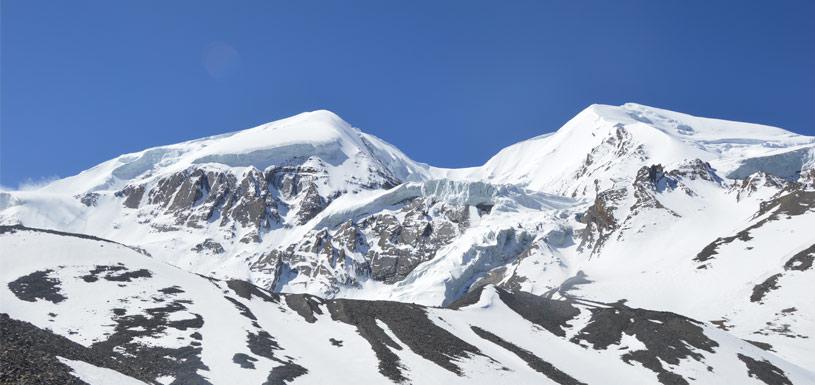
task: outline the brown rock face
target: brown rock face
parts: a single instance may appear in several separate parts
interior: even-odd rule
[[[240,174],[233,170],[205,165],[197,165],[156,180],[136,185],[128,185],[116,194],[127,208],[138,209],[146,222],[153,222],[155,218],[164,215],[172,218],[172,225],[165,222],[152,224],[154,228],[173,232],[179,226],[202,228],[214,222],[225,228],[233,228],[237,225],[250,229],[255,235],[245,239],[246,243],[259,241],[266,230],[281,226],[291,226],[304,224],[324,210],[330,202],[349,191],[331,191],[327,188],[329,177],[325,164],[314,158],[309,165],[270,166],[264,172],[252,167]],[[346,183],[354,189],[372,189],[389,188],[401,182],[380,171],[370,170],[370,175],[366,178],[353,177]]]
[[[580,222],[585,223],[586,227],[581,232],[581,244],[578,246],[580,250],[588,249],[597,250],[618,227],[618,221],[614,215],[624,197],[629,191],[625,188],[601,191],[595,199],[594,204],[588,208],[586,212],[580,217]]]
[[[260,258],[253,264],[252,269],[257,271],[274,272],[276,278],[273,287],[293,277],[309,277],[313,281],[323,282],[329,291],[340,286],[357,286],[360,280],[371,279],[391,284],[402,280],[421,263],[434,258],[438,250],[453,241],[468,225],[468,207],[451,205],[435,202],[427,198],[416,198],[400,204],[400,208],[394,211],[375,214],[355,220],[349,220],[332,229],[323,229],[311,232],[299,242],[279,251],[275,251]],[[484,207],[481,215],[487,215],[488,210]]]
[[[127,186],[115,195],[122,198],[125,207],[147,211],[153,214],[165,214],[174,218],[175,224],[198,228],[206,226],[208,222],[216,222],[223,227],[238,225],[262,230],[285,224],[282,213],[295,209],[295,225],[304,223],[319,213],[327,206],[329,199],[320,195],[317,183],[324,183],[325,174],[318,169],[305,167],[287,167],[271,168],[264,173],[256,169],[251,169],[242,175],[237,175],[231,172],[195,167],[160,179],[154,183]],[[144,203],[142,198],[146,193],[147,198]]]
[[[130,208],[138,208],[140,204],[145,191],[144,185],[132,186],[134,185],[127,185],[124,189],[120,191],[115,194],[116,197],[124,197],[123,206]]]

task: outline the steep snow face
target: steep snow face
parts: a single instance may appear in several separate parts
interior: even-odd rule
[[[592,105],[577,115],[556,132],[531,139],[505,148],[479,168],[462,172],[450,172],[452,177],[488,180],[497,183],[519,184],[531,189],[576,197],[592,197],[598,192],[612,187],[615,180],[632,177],[640,167],[652,164],[674,165],[685,160],[699,159],[710,163],[726,176],[732,170],[739,179],[758,171],[773,171],[796,180],[805,162],[810,162],[815,139],[799,135],[773,127],[703,118],[630,103],[622,106]],[[762,161],[754,159],[787,152],[792,149],[797,150],[784,161]]]

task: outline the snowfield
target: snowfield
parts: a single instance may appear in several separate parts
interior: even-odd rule
[[[385,141],[360,131],[329,111],[313,111],[245,130],[122,155],[83,172],[32,190],[0,191],[1,257],[4,368],[0,382],[32,377],[43,383],[307,383],[355,383],[493,383],[620,384],[815,383],[815,272],[815,139],[774,127],[704,118],[631,103],[620,106],[591,105],[556,131],[506,147],[479,168],[443,169],[416,162]]]
[[[608,384],[652,383],[666,379],[679,383],[693,378],[694,383],[715,384],[724,382],[755,383],[762,378],[779,383],[814,383],[815,374],[714,327],[674,314],[637,309],[622,305],[566,299],[554,300],[521,292],[513,294],[488,285],[447,308],[430,308],[405,303],[355,300],[328,301],[306,295],[278,295],[238,280],[223,281],[196,275],[155,260],[128,247],[103,240],[19,227],[2,227],[0,247],[14,252],[4,256],[1,275],[4,322],[4,349],[16,354],[7,365],[37,357],[21,372],[31,376],[46,366],[53,377],[67,379],[70,375],[92,384],[151,383],[334,383],[338,381],[358,383],[483,384],[503,383]],[[48,335],[29,345],[22,336],[28,332]]]

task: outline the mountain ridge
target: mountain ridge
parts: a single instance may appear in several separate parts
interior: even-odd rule
[[[145,153],[153,151],[162,151],[170,152],[173,148],[185,145],[222,139],[228,139],[237,135],[284,129],[297,124],[308,123],[308,133],[312,138],[294,130],[286,133],[293,135],[292,142],[320,143],[329,142],[333,139],[347,139],[359,147],[366,147],[358,139],[375,143],[374,147],[384,156],[390,157],[407,171],[398,175],[402,179],[409,181],[433,178],[471,179],[483,176],[484,172],[478,173],[479,169],[485,168],[502,153],[516,146],[545,139],[557,134],[562,130],[586,129],[586,125],[580,126],[577,122],[594,119],[603,120],[611,125],[650,122],[647,117],[655,115],[670,122],[677,122],[676,118],[690,119],[705,126],[736,126],[749,134],[750,138],[728,138],[720,136],[706,136],[704,141],[711,142],[731,140],[735,142],[745,141],[792,139],[790,144],[805,146],[811,144],[815,145],[815,137],[808,137],[771,126],[709,118],[703,118],[634,103],[626,103],[620,106],[597,104],[590,105],[564,124],[562,129],[536,136],[509,146],[501,150],[481,166],[458,168],[435,167],[415,161],[384,140],[353,127],[332,111],[321,109],[303,113],[247,129],[185,141],[174,144],[158,146],[123,155],[88,169],[92,170],[115,160],[125,158],[144,158]],[[246,153],[248,149],[280,147],[286,141],[260,146],[256,143],[258,135],[254,135],[248,140],[238,143],[243,144],[233,151]],[[690,127],[677,123],[678,131],[684,135],[699,136],[699,131],[686,131]],[[212,151],[202,148],[203,153],[190,162],[206,163],[206,159],[200,159]],[[593,132],[604,127],[589,125],[588,129]],[[471,173],[482,174],[475,176],[466,175]],[[139,176],[122,173],[123,176]],[[223,149],[224,153],[229,153],[229,149]],[[418,174],[411,179],[410,174]],[[123,163],[127,166],[131,161]],[[270,137],[275,132],[269,132]],[[255,165],[260,169],[265,167]]]

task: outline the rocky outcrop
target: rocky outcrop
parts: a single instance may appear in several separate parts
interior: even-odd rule
[[[570,191],[563,191],[564,195],[568,195],[574,198],[581,197],[591,197],[601,192],[601,186],[610,181],[597,179],[598,175],[613,167],[619,167],[620,163],[631,161],[637,163],[645,163],[648,159],[645,148],[642,144],[636,144],[630,131],[622,124],[617,124],[601,143],[590,150],[584,161],[574,174],[573,179],[577,180],[584,179],[588,181],[593,180],[593,190],[586,184],[577,187]]]
[[[729,188],[731,192],[735,192],[738,201],[751,196],[760,190],[768,187],[772,191],[781,191],[790,187],[790,182],[782,178],[778,177],[762,172],[757,172],[742,180],[734,181],[732,185]]]
[[[397,210],[364,216],[356,220],[348,220],[333,228],[324,228],[310,232],[298,242],[281,249],[275,250],[261,256],[252,265],[253,270],[261,272],[274,272],[275,277],[272,288],[296,279],[320,285],[323,295],[330,296],[342,287],[355,286],[368,279],[391,284],[402,280],[420,264],[434,258],[437,251],[451,242],[469,226],[470,207],[466,205],[458,205],[435,201],[431,198],[419,197],[402,202]],[[483,205],[481,209],[475,208],[476,213],[489,216],[487,207]]]
[[[324,210],[332,200],[348,191],[331,191],[327,186],[327,171],[316,161],[317,166],[273,166],[263,171],[251,167],[239,175],[233,170],[197,165],[151,182],[137,185],[128,185],[115,194],[125,207],[138,210],[141,219],[160,231],[177,231],[180,227],[202,228],[215,224],[228,233],[234,232],[237,227],[248,229],[242,237],[251,243],[259,240],[265,231],[283,226],[294,226],[304,224]],[[367,189],[390,187],[399,181],[382,174],[380,183],[359,183],[357,187]]]
[[[694,195],[693,191],[681,184],[676,174],[677,170],[674,170],[670,173],[666,173],[662,165],[653,165],[646,167],[642,167],[638,172],[633,183],[633,193],[635,201],[631,208],[630,216],[637,215],[642,209],[664,209],[676,215],[678,215],[663,206],[656,196],[657,193],[679,189],[692,196]]]
[[[608,238],[619,226],[618,220],[614,214],[617,210],[625,197],[630,191],[626,188],[618,188],[620,189],[607,190],[599,193],[596,197],[593,204],[588,208],[586,212],[579,216],[578,221],[587,225],[580,232],[581,241],[578,250],[598,250]]]
[[[703,181],[721,186],[723,182],[709,163],[696,159],[683,162],[673,170],[667,170],[660,164],[640,167],[629,186],[624,185],[598,193],[593,203],[585,212],[578,216],[578,221],[587,225],[579,232],[581,240],[578,250],[591,250],[592,254],[597,253],[612,233],[619,230],[618,239],[622,239],[622,234],[627,228],[629,223],[646,210],[658,210],[674,217],[680,217],[678,213],[662,204],[658,198],[659,194],[675,191],[679,191],[691,197],[698,195],[690,186],[689,181]]]
[[[139,207],[143,196],[145,191],[144,185],[128,185],[123,189],[115,193],[115,197],[124,198],[123,204],[125,207],[134,209]]]
[[[211,239],[207,239],[202,242],[194,246],[191,250],[200,253],[204,252],[208,252],[216,254],[222,254],[225,250],[221,244]]]
[[[402,209],[403,215],[401,221],[397,216],[386,214],[371,217],[362,225],[376,236],[376,242],[368,253],[371,263],[372,278],[387,283],[393,283],[401,280],[419,264],[433,258],[437,250],[452,241],[466,225],[466,216],[461,215],[460,210],[447,207],[436,207],[436,214],[440,217],[436,221],[431,215],[432,203],[418,198]],[[459,222],[451,221],[451,217]]]
[[[327,205],[326,199],[321,196],[314,184],[309,184],[306,190],[301,194],[299,194],[299,204],[296,213],[296,224],[304,224],[321,212]]]

